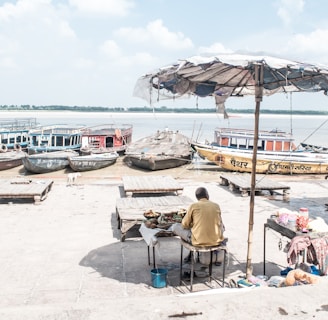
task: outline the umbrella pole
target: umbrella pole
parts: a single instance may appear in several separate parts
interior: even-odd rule
[[[255,65],[255,80],[256,84],[255,95],[256,106],[255,111],[254,132],[253,153],[252,161],[251,182],[250,198],[249,217],[248,245],[247,249],[246,272],[246,277],[247,279],[252,275],[253,271],[251,259],[252,257],[253,229],[254,221],[254,213],[255,197],[256,175],[257,152],[258,146],[259,124],[260,104],[262,100],[263,92],[263,65],[262,64],[258,65]]]

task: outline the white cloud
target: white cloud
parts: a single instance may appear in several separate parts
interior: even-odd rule
[[[95,66],[95,62],[93,60],[84,58],[79,58],[74,62],[74,66],[79,69],[90,69],[94,67]]]
[[[15,62],[12,58],[8,57],[3,57],[5,58],[0,59],[0,67],[5,69],[16,70],[17,70],[17,66]]]
[[[134,2],[130,0],[69,0],[69,4],[74,7],[76,7],[78,11],[85,13],[102,14],[107,14],[115,16],[126,16],[134,6]]]
[[[51,5],[51,0],[19,0],[15,3],[17,4],[6,3],[2,6],[0,8],[0,20],[8,21],[8,20],[12,19],[19,18],[32,14],[32,15],[39,11],[41,9],[47,6]]]
[[[156,20],[151,22],[144,28],[122,28],[115,32],[115,36],[116,35],[129,41],[136,43],[146,43],[153,46],[155,44],[159,46],[168,50],[176,50],[192,48],[193,44],[190,38],[185,37],[184,33],[178,32],[173,32],[169,31],[167,27],[164,26],[162,20]]]
[[[223,44],[219,43],[215,43],[208,47],[201,47],[198,49],[198,53],[201,54],[207,54],[205,53],[211,54],[228,53],[232,53],[233,51],[227,48],[225,48]]]
[[[106,40],[100,47],[100,52],[101,52],[108,56],[113,57],[119,57],[121,54],[121,50],[117,43],[115,41],[111,40]]]
[[[285,25],[287,25],[291,24],[292,20],[299,15],[303,11],[304,5],[305,4],[304,0],[279,0],[278,3],[278,9],[277,13],[278,15],[282,20]]]
[[[328,29],[318,29],[308,34],[297,34],[289,41],[288,46],[291,50],[292,49],[297,52],[304,53],[308,54],[313,57],[320,58],[322,63],[328,63],[328,44],[326,40],[328,37]]]

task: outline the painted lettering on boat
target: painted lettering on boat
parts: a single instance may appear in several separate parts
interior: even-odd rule
[[[248,162],[244,161],[239,161],[233,158],[230,161],[231,165],[234,167],[243,168],[247,168],[248,166]]]
[[[311,166],[307,166],[303,164],[299,165],[289,164],[287,164],[271,163],[268,168],[269,172],[276,172],[277,170],[277,169],[286,171],[287,170],[297,170],[307,172],[311,172],[312,168]]]

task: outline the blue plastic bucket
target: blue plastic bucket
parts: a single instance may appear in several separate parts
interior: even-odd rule
[[[166,287],[167,283],[167,277],[168,269],[158,268],[156,269],[152,269],[151,272],[151,278],[152,286],[155,288],[161,288]]]

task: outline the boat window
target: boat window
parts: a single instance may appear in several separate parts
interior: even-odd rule
[[[62,136],[58,136],[57,138],[56,136],[56,146],[63,146],[64,144],[63,145],[64,140]]]
[[[283,145],[282,141],[277,141],[275,142],[275,146],[274,150],[277,151],[282,151],[282,143]]]
[[[113,147],[113,137],[106,137],[106,147],[108,148]]]
[[[229,146],[229,138],[225,137],[222,137],[221,139],[221,143],[219,140],[219,144],[221,144],[221,146]]]
[[[230,146],[233,147],[237,147],[237,139],[235,138],[231,138]]]
[[[240,138],[237,140],[238,146],[238,148],[242,149],[246,149],[247,147],[247,139]]]
[[[65,137],[64,140],[64,146],[68,146],[72,145],[71,138],[72,137]]]

